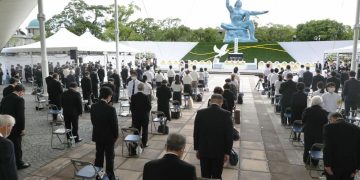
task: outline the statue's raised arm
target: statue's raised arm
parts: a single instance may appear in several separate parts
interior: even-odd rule
[[[248,11],[249,13],[249,15],[259,15],[268,13],[270,11]]]
[[[233,8],[230,4],[229,0],[226,0],[226,6],[230,13],[233,12]]]

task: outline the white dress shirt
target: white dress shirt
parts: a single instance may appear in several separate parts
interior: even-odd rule
[[[142,74],[145,75],[147,78],[147,82],[152,82],[153,78],[154,80],[154,75],[152,71],[148,70],[149,71],[146,71]]]
[[[152,93],[152,87],[149,83],[145,82],[147,83],[144,83],[144,89],[143,93],[146,95],[151,95]]]
[[[191,76],[189,74],[185,74],[185,76],[183,78],[183,83],[185,84],[189,84],[189,86],[192,82],[193,81]]]
[[[130,98],[132,95],[137,93],[138,91],[138,90],[137,86],[141,83],[140,81],[136,79],[137,80],[131,80],[128,84],[127,88],[128,92],[128,97]],[[133,91],[133,87],[134,89],[134,94]]]
[[[183,86],[180,82],[180,84],[175,84],[175,82],[173,82],[171,86],[171,89],[175,92],[180,92],[183,90]]]
[[[164,76],[160,73],[161,74],[157,73],[155,76],[155,81],[158,82],[162,82],[164,80]]]
[[[274,85],[275,87],[275,95],[280,95],[279,91],[280,87],[283,82],[284,81],[281,81],[277,80]]]
[[[299,78],[303,78],[303,75],[305,71],[306,70],[303,69],[299,70],[298,75]]]
[[[270,83],[271,85],[275,84],[275,83],[278,79],[278,74],[275,73],[271,75],[270,79]]]
[[[196,71],[192,71],[191,70],[190,75],[192,79],[192,81],[196,81],[196,83],[199,79],[199,75]]]
[[[266,68],[264,71],[264,76],[268,76],[270,73],[270,68]]]
[[[200,72],[198,73],[199,77],[199,80],[204,80],[205,76],[204,72]]]
[[[174,77],[175,75],[175,71],[172,69],[171,69],[167,71],[167,76],[170,77]]]
[[[339,107],[339,103],[341,100],[341,96],[335,92],[333,93],[332,93],[327,92],[322,95],[323,103],[323,108],[327,111],[331,113],[337,112],[337,108]]]

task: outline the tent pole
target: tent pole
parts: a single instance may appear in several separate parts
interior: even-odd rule
[[[336,65],[337,63],[336,68],[337,72],[339,69],[339,62],[340,64],[339,57],[339,53],[337,53],[336,56]]]
[[[118,13],[118,5],[117,0],[115,0],[115,16],[114,14],[115,18],[115,33],[116,49],[116,69],[118,73],[120,72],[119,59],[119,30]]]
[[[30,52],[31,66],[31,73],[32,77],[31,75],[32,81],[32,89],[34,86],[34,77],[33,72],[34,74],[33,67],[34,67],[33,63],[33,59],[32,52]]]
[[[47,93],[47,85],[45,79],[48,75],[48,63],[46,46],[45,35],[45,16],[43,12],[43,0],[38,0],[38,17],[40,29],[40,33],[41,51],[41,57],[42,75],[43,87],[43,91],[46,96]]]
[[[357,3],[356,15],[355,20],[354,32],[353,41],[354,41],[353,48],[352,58],[351,65],[351,69],[352,71],[356,71],[357,67],[357,58],[356,60],[357,54],[357,46],[359,35],[359,30],[360,26],[359,22],[360,10],[360,0],[358,0]]]

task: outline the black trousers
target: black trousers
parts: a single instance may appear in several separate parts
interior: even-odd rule
[[[104,161],[104,157],[105,155],[106,163],[106,173],[108,176],[110,180],[115,180],[114,167],[114,159],[115,155],[114,150],[114,144],[116,143],[102,143],[96,142],[96,154],[95,163],[94,165],[98,167],[103,167]]]
[[[201,157],[200,160],[201,172],[201,176],[204,178],[222,179],[221,176],[222,176],[223,166],[224,161],[221,157],[220,159],[212,158]]]
[[[133,127],[134,127],[139,130],[140,133],[141,131],[142,139],[142,143],[144,146],[147,145],[148,137],[148,129],[149,121],[141,123],[134,122]]]
[[[174,77],[168,77],[168,83],[171,87],[173,80],[174,82]]]
[[[114,102],[117,103],[119,101],[120,91],[120,84],[119,86],[115,86],[114,98]]]
[[[79,139],[78,130],[78,126],[79,116],[67,115],[64,114],[65,128],[67,129],[71,129],[72,131],[72,135],[75,136],[76,136],[76,139],[74,140],[78,140]],[[68,140],[70,138],[68,134],[67,136]]]
[[[18,135],[12,135],[8,136],[8,139],[12,141],[14,145],[15,157],[16,162],[17,166],[22,165],[24,163],[22,159],[22,154],[23,156],[22,149],[22,136]]]
[[[351,177],[351,174],[354,173],[350,171],[346,172],[338,172],[333,170],[334,175],[332,176],[331,176],[326,173],[326,179],[329,180],[354,180],[354,177]]]
[[[345,111],[346,115],[349,115],[350,111],[350,107],[352,110],[356,110],[357,108],[357,101],[345,100]]]

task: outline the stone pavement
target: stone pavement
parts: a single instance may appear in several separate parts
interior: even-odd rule
[[[239,153],[240,159],[239,164],[233,168],[228,166],[224,169],[223,180],[234,180],[238,179],[245,180],[256,180],[279,179],[284,180],[297,179],[302,180],[311,179],[306,171],[302,162],[302,147],[295,147],[288,141],[289,131],[280,125],[279,116],[275,114],[269,100],[253,89],[258,78],[254,76],[241,76],[241,90],[245,93],[243,106],[237,105],[241,112],[241,125],[234,125],[240,132],[241,140],[234,142],[234,150]],[[76,147],[64,150],[54,150],[50,148],[50,141],[51,127],[46,120],[46,111],[34,111],[33,96],[26,95],[26,124],[27,134],[24,138],[23,142],[24,160],[28,161],[32,164],[31,168],[19,171],[20,178],[28,180],[59,179],[72,179],[74,169],[70,163],[70,159],[78,159],[93,162],[95,157],[95,145],[91,140],[91,135],[92,127],[88,113],[81,116],[79,134],[85,140]],[[142,179],[142,172],[144,164],[150,160],[162,157],[165,152],[165,145],[166,135],[149,134],[149,147],[146,148],[139,158],[124,158],[121,153],[122,144],[120,140],[117,143],[115,161],[115,174],[121,178],[119,179],[130,180]],[[196,166],[197,176],[200,176],[200,171],[199,162],[196,158],[193,148],[193,140],[192,135],[193,131],[194,119],[197,110],[207,106],[207,100],[211,93],[206,92],[202,103],[194,103],[194,107],[190,110],[184,110],[180,119],[174,120],[169,123],[170,132],[178,132],[186,136],[187,143],[183,159],[188,162]],[[222,87],[226,75],[212,75],[210,81],[210,89],[217,85]],[[119,117],[119,127],[128,127],[132,119]]]

